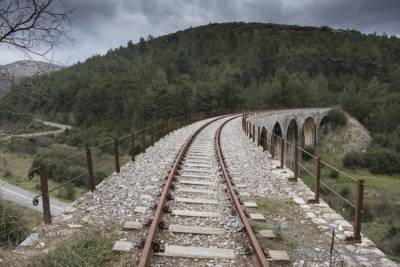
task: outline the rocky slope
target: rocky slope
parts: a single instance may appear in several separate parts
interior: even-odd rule
[[[62,69],[62,67],[58,65],[46,62],[35,61],[31,60],[23,60],[19,61],[4,65],[0,65],[0,98],[6,95],[12,83],[26,77],[29,77],[34,75],[38,75],[55,71]]]
[[[355,118],[348,114],[347,113],[348,121],[347,126],[334,130],[335,131],[330,130],[326,133],[324,130],[320,131],[320,149],[323,154],[329,158],[333,162],[340,165],[345,154],[351,151],[365,152],[371,140],[372,139],[368,130],[359,122]]]

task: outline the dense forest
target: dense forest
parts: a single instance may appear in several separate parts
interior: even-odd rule
[[[156,38],[149,36],[135,44],[130,41],[126,46],[113,49],[103,56],[97,55],[55,73],[25,80],[12,88],[11,92],[2,100],[1,105],[5,108],[21,112],[33,112],[58,121],[74,124],[82,128],[94,127],[116,132],[125,132],[156,120],[191,112],[220,109],[329,106],[340,105],[357,118],[378,137],[374,142],[381,147],[385,147],[398,154],[400,150],[400,38],[363,33],[353,30],[338,30],[327,27],[306,27],[256,23],[222,23],[192,28]]]

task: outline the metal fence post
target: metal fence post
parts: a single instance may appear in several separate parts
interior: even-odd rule
[[[361,242],[361,214],[363,206],[364,183],[364,180],[359,180],[357,184],[357,199],[355,211],[354,226],[354,241],[359,242]]]
[[[41,165],[40,170],[40,183],[42,196],[43,212],[44,223],[47,224],[51,224],[52,220],[50,208],[49,194],[48,189],[48,173],[47,168],[45,165]]]
[[[131,161],[134,161],[135,159],[135,137],[133,132],[131,135]]]
[[[257,139],[257,146],[260,146],[260,132],[261,134],[260,130],[260,126],[258,126],[257,131],[258,134]]]
[[[114,139],[114,147],[115,163],[115,169],[116,173],[120,173],[120,167],[119,158],[118,143],[118,139]]]
[[[284,161],[285,151],[284,153],[285,149],[285,142],[283,137],[281,137],[281,149],[280,153],[281,151],[280,160],[280,168],[284,168]]]
[[[251,138],[252,132],[251,128],[252,130],[251,124],[249,121],[249,135],[248,136],[250,140]]]
[[[88,170],[89,184],[88,182],[89,188],[93,193],[95,190],[95,181],[93,169],[93,165],[91,149],[88,147],[87,146],[86,154],[87,166]]]
[[[289,177],[289,181],[293,182],[297,182],[298,175],[299,159],[298,141],[296,138],[295,142],[294,155],[294,177],[290,178]]]
[[[255,141],[255,126],[253,123],[252,132],[252,140],[254,144]]]

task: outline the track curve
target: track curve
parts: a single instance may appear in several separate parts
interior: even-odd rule
[[[193,231],[226,231],[224,240],[229,239],[231,244],[241,243],[240,247],[251,247],[256,256],[257,263],[244,252],[239,252],[240,257],[231,249],[217,249],[214,243],[216,239],[199,237],[201,245],[205,244],[211,248],[176,246],[169,246],[181,250],[176,257],[182,257],[190,251],[195,254],[192,258],[213,258],[204,256],[204,253],[216,253],[215,259],[219,257],[217,252],[225,253],[226,259],[230,259],[236,264],[248,266],[256,265],[263,266],[269,266],[262,249],[252,229],[249,221],[237,195],[224,162],[222,150],[220,146],[221,130],[227,122],[242,115],[228,115],[211,120],[195,131],[185,142],[179,151],[170,171],[163,184],[163,189],[147,234],[138,266],[150,266],[155,251],[162,256],[169,256],[159,252],[164,252],[163,244],[157,243],[160,228],[167,229],[163,217],[166,212],[176,216],[168,216],[170,222],[173,226]],[[248,240],[240,240],[239,235],[243,235],[236,232],[228,225],[224,225],[224,229],[214,227],[212,218],[190,218],[186,221],[185,212],[213,215],[221,215],[222,222],[228,217],[233,217],[237,224],[243,224]],[[192,193],[197,190],[200,195],[203,185],[210,185],[213,191],[225,195],[224,197],[219,196],[219,201],[209,198],[196,198]],[[172,192],[176,185],[180,185],[187,181],[189,177],[192,192],[187,194],[193,197],[178,197],[175,201]],[[215,125],[203,132],[202,131],[215,122],[228,118],[215,130]],[[170,210],[168,201],[173,202],[174,206],[190,208],[183,210]],[[219,213],[209,211],[212,204],[219,208]],[[176,266],[175,263],[164,263],[159,266]],[[163,233],[165,239],[171,241],[171,237]],[[200,236],[209,236],[212,234],[203,232]],[[233,207],[228,198],[232,200],[235,211],[232,213]],[[216,167],[215,172],[211,166],[219,165],[219,169]],[[196,224],[205,225],[208,227],[200,227]],[[225,191],[230,193],[227,199]],[[179,216],[178,211],[184,213]],[[220,175],[222,170],[223,181]],[[182,215],[181,219],[175,219]],[[185,203],[175,203],[180,201]],[[197,203],[199,201],[207,203]]]

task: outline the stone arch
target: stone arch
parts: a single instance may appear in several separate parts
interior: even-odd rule
[[[282,138],[283,137],[282,128],[279,122],[276,122],[273,128],[271,138],[271,145],[272,143],[271,149],[271,153],[272,157],[277,159],[279,156],[281,152],[281,145],[280,138]]]
[[[294,143],[298,138],[298,127],[297,123],[295,119],[291,119],[287,128],[286,135],[286,139],[291,142]]]
[[[320,128],[325,125],[329,123],[330,121],[330,119],[328,115],[326,115],[322,117],[319,124],[319,128]]]
[[[260,146],[264,148],[265,147],[266,149],[267,145],[267,131],[265,127],[262,127],[260,135]]]
[[[322,137],[323,136],[327,134],[331,131],[330,117],[327,115],[326,115],[322,117],[319,123],[317,131],[317,142],[319,142],[319,141]]]
[[[295,119],[291,119],[287,128],[286,137],[286,139],[290,142],[286,143],[285,149],[287,157],[286,155],[285,159],[286,158],[285,162],[288,167],[292,166],[294,158],[293,156],[294,154],[295,148],[293,144],[295,144],[298,140],[298,135],[299,137],[298,131],[298,127],[297,122]]]
[[[302,128],[301,140],[301,144],[303,147],[307,146],[311,146],[315,147],[316,145],[316,125],[313,118],[312,117],[308,117],[304,122]]]

